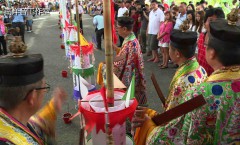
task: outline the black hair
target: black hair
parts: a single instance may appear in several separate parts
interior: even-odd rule
[[[208,9],[210,9],[215,8],[211,5],[208,5]]]
[[[186,4],[188,3],[184,2],[179,3],[182,4],[186,6],[188,5]]]
[[[153,2],[158,3],[158,1],[156,0],[152,0],[151,3],[155,3]]]
[[[240,63],[240,45],[234,47],[230,47],[226,45],[216,45],[213,47],[207,47],[207,49],[214,49],[216,53],[216,55],[218,59],[221,63],[222,65],[226,66],[239,65]],[[211,41],[215,41],[214,38],[210,38],[213,36],[210,36],[209,41],[211,44]]]
[[[193,57],[195,54],[195,52],[197,44],[193,45],[184,47],[183,45],[184,48],[179,48],[173,47],[171,44],[171,47],[178,50],[184,57],[188,59]]]
[[[205,15],[204,11],[197,11],[196,15],[197,17],[197,14],[200,15],[200,19],[198,22],[196,19],[196,26],[195,30],[196,32],[198,28],[198,33],[201,33],[202,31],[203,26],[204,28],[204,13]]]
[[[161,6],[163,13],[165,11],[165,7],[161,4],[159,4],[158,7],[160,8]]]
[[[130,11],[134,10],[138,10],[137,9],[136,7],[132,7],[131,6]]]
[[[193,11],[195,11],[195,8],[193,4],[189,4],[188,6],[191,6]]]
[[[191,10],[188,10],[187,13],[187,15],[190,14],[192,15],[192,25],[193,23],[192,28],[195,24],[195,11]]]
[[[140,0],[139,2],[138,0],[133,3],[136,5],[141,5]]]
[[[133,29],[133,25],[134,21],[132,18],[128,17],[119,17],[117,20],[119,25],[122,27],[126,27],[128,31],[132,30]]]
[[[225,15],[222,9],[223,8],[218,7],[220,8],[215,8],[207,9],[205,12],[204,22],[205,24],[209,16],[210,17],[215,15],[217,18],[225,18]]]
[[[132,1],[130,0],[128,0],[124,3],[130,3],[131,5]]]
[[[208,2],[204,0],[201,0],[200,3],[201,4],[205,4],[203,3],[208,4]]]

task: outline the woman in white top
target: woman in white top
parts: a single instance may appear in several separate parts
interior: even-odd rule
[[[204,18],[205,12],[203,11],[198,11],[196,14],[196,24],[194,30],[195,31],[199,34],[198,35],[202,32],[206,31],[204,27]]]
[[[196,14],[196,23],[194,24],[196,24],[194,28],[193,27],[194,31],[196,31],[198,35],[198,38],[200,34],[205,32],[206,30],[204,26],[204,18],[205,12],[203,11],[198,11]],[[198,52],[198,47],[197,45],[195,52],[196,56]]]
[[[192,10],[188,10],[187,13],[187,19],[190,27],[189,28],[190,31],[195,31],[195,12]]]

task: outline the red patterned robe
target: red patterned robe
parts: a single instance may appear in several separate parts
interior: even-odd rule
[[[214,71],[213,68],[207,63],[206,58],[206,47],[204,45],[205,39],[205,35],[206,34],[202,33],[199,35],[198,44],[198,49],[199,47],[198,52],[198,59],[199,65],[201,65],[206,71],[209,77],[213,72]]]
[[[136,78],[135,83],[135,96],[138,101],[139,104],[146,104],[147,100],[146,95],[146,82],[144,72],[144,66],[142,54],[141,50],[140,45],[133,32],[127,37],[125,38],[121,49],[117,56],[125,55],[127,57],[126,58],[114,63],[114,72],[119,79],[123,82],[126,87],[129,87],[132,77],[134,69]]]

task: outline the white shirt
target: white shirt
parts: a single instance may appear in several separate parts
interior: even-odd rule
[[[162,10],[158,8],[156,11],[152,10],[149,15],[149,19],[148,30],[148,34],[158,35],[156,34],[159,32],[160,24],[161,22],[165,22],[164,21],[165,16]]]
[[[124,15],[123,14],[127,11],[129,10],[125,7],[122,8],[122,7],[118,9],[118,16],[116,17],[123,17]]]
[[[78,10],[79,14],[85,13],[84,12],[83,7],[80,5],[78,5]],[[76,14],[76,5],[74,3],[73,14]]]
[[[179,13],[177,18],[176,21],[174,28],[175,29],[179,29],[180,26],[183,22],[184,21],[187,19],[187,14],[186,13],[182,16],[181,17],[181,13]]]

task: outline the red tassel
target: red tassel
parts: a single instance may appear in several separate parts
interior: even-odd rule
[[[65,49],[65,45],[62,44],[61,47],[61,49]]]
[[[108,112],[108,107],[106,95],[106,88],[104,87],[102,87],[100,91],[101,95],[103,99],[106,111]]]

